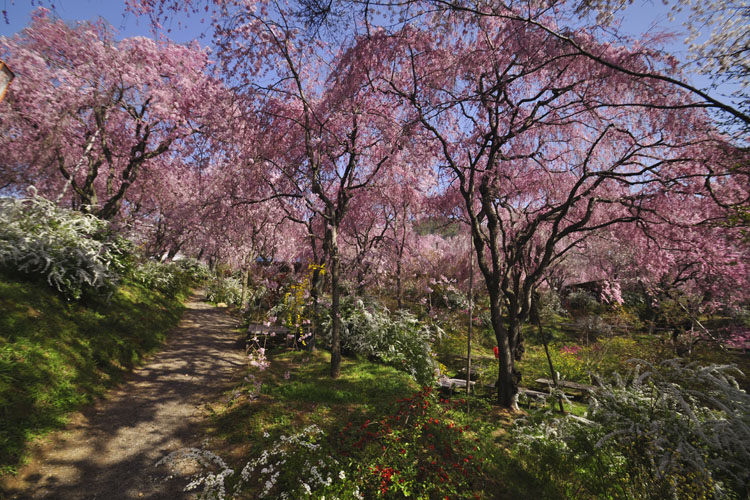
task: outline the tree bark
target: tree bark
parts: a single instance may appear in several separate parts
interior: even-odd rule
[[[467,396],[470,392],[471,379],[472,343],[473,317],[473,247],[471,234],[469,240],[470,245],[469,252],[470,261],[469,272],[469,283],[468,326],[467,345],[466,388]]]
[[[312,273],[311,279],[310,292],[313,309],[312,328],[311,335],[308,342],[308,349],[311,353],[316,351],[316,338],[319,327],[319,296],[320,298],[323,282],[323,275],[321,272],[320,265],[317,264]]]
[[[340,305],[339,272],[340,274],[340,260],[337,243],[337,227],[334,225],[329,226],[329,239],[330,249],[332,300],[331,312],[332,318],[331,349],[331,369],[330,373],[332,378],[338,378],[340,375],[341,353],[341,345],[340,332],[341,328]]]
[[[167,260],[172,261],[173,259],[177,254],[180,250],[182,246],[182,242],[178,244],[173,244],[170,248],[167,255]]]
[[[496,384],[497,396],[499,404],[507,408],[518,410],[517,402],[518,384],[520,380],[520,373],[515,370],[514,365],[514,360],[509,337],[501,312],[500,299],[500,295],[498,292],[490,291],[490,304],[491,320],[497,343],[499,349],[498,370],[498,379]]]
[[[249,268],[246,263],[243,267],[241,282],[242,286],[240,305],[240,311],[244,308],[246,302],[248,286],[249,278]]]
[[[403,294],[402,271],[402,266],[400,256],[397,262],[397,273],[396,277],[397,291],[397,306],[398,310],[403,309]]]

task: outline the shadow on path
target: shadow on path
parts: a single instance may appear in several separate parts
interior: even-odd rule
[[[188,477],[165,481],[169,471],[165,468],[156,468],[155,463],[167,454],[181,448],[200,445],[199,425],[206,403],[216,401],[222,391],[244,374],[242,368],[246,363],[244,352],[238,345],[234,321],[225,311],[201,302],[195,296],[187,305],[187,309],[180,324],[172,331],[163,350],[152,357],[147,364],[135,370],[125,384],[91,408],[75,416],[64,431],[54,433],[32,450],[30,463],[6,482],[10,498],[16,500],[37,499],[74,500],[187,499],[193,496],[182,491]],[[184,470],[186,476],[194,471]]]

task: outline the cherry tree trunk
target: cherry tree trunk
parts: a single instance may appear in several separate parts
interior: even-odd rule
[[[173,244],[169,249],[166,258],[167,261],[172,261],[182,247],[182,243],[178,243],[180,244]]]
[[[511,347],[511,353],[515,361],[520,361],[525,351],[521,329],[522,321],[518,314],[509,313],[508,322],[508,332],[509,344]],[[520,380],[520,372],[518,376]]]
[[[366,288],[364,283],[365,277],[365,272],[360,263],[360,267],[357,273],[357,295],[361,297],[365,296],[365,290]]]
[[[403,308],[403,292],[402,271],[402,267],[400,255],[397,264],[397,272],[396,276],[397,292],[397,306],[399,310]]]
[[[517,409],[518,382],[520,379],[520,374],[514,369],[514,356],[509,336],[509,332],[504,323],[500,305],[499,294],[495,292],[490,292],[490,304],[491,320],[497,343],[499,349],[498,370],[498,378],[496,384],[498,403],[502,406],[508,408]]]
[[[246,301],[248,288],[249,278],[249,266],[246,264],[243,268],[241,282],[242,287],[241,290],[240,311],[244,308]]]
[[[319,310],[319,297],[320,297],[323,284],[323,275],[319,267],[314,267],[311,278],[310,293],[311,299],[313,306],[312,330],[311,335],[308,341],[308,348],[310,352],[316,352],[316,338],[320,323]]]
[[[330,257],[331,267],[330,271],[331,275],[332,299],[331,313],[332,317],[331,340],[331,377],[336,378],[340,376],[341,353],[341,345],[340,332],[341,328],[340,307],[340,290],[339,286],[340,272],[340,258],[337,243],[337,227],[333,226],[329,228]]]

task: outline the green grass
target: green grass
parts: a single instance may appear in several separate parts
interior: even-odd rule
[[[270,354],[271,367],[262,372],[252,372],[264,383],[257,399],[248,397],[246,384],[228,395],[231,401],[214,406],[207,433],[210,437],[208,447],[213,452],[226,459],[230,466],[240,468],[250,459],[257,457],[282,435],[291,436],[312,423],[322,429],[327,438],[325,446],[339,459],[354,454],[361,460],[363,452],[369,461],[364,465],[378,463],[379,453],[372,455],[365,451],[346,448],[352,444],[346,429],[359,429],[371,423],[373,430],[393,414],[398,401],[413,397],[420,387],[405,374],[392,368],[358,359],[344,358],[341,368],[341,376],[337,379],[330,379],[330,354],[324,351],[312,353],[296,351],[281,351]],[[467,399],[462,392],[453,396],[457,409],[443,412],[441,420],[450,419],[458,426],[469,425],[484,428],[487,432],[483,442],[491,442],[498,451],[497,460],[500,467],[511,467],[501,449],[505,444],[505,434],[514,417],[506,411],[493,406],[484,398],[473,396]],[[493,492],[498,483],[494,478],[488,476],[486,485]],[[247,498],[255,498],[255,485],[246,490]],[[517,471],[504,476],[519,476]],[[404,441],[403,447],[415,446]],[[449,396],[440,395],[441,401]],[[468,431],[472,438],[479,437]]]
[[[6,275],[0,275],[0,473],[11,473],[22,462],[27,445],[33,439],[65,424],[67,414],[88,403],[116,383],[146,355],[161,345],[168,330],[177,323],[182,311],[182,297],[168,297],[131,282],[125,282],[109,300],[90,297],[80,302],[69,302],[43,283],[16,280]]]
[[[324,446],[336,457],[357,457],[350,463],[368,465],[385,463],[395,466],[392,442],[380,452],[380,441],[375,450],[354,448],[348,435],[365,435],[356,429],[375,428],[393,415],[394,402],[412,395],[418,388],[406,375],[391,368],[355,359],[344,359],[340,379],[329,378],[330,355],[323,351],[315,353],[285,351],[271,354],[270,369],[255,375],[264,383],[258,399],[248,397],[248,384],[239,388],[221,404],[213,407],[214,414],[210,422],[208,449],[227,459],[231,467],[241,467],[250,459],[257,457],[282,435],[291,436],[312,423],[321,428],[326,436]],[[468,397],[460,392],[448,397],[457,407],[441,414],[441,421],[451,420],[458,425],[470,424],[469,438],[478,440],[487,459],[487,467],[480,481],[482,490],[490,499],[496,494],[502,498],[559,498],[568,480],[559,477],[555,483],[540,481],[519,455],[511,429],[516,418],[545,419],[557,417],[557,403],[549,400],[547,405],[524,405],[520,414],[509,412],[497,406],[492,392]],[[558,320],[545,326],[556,370],[561,372],[566,380],[591,383],[590,373],[598,373],[609,379],[615,372],[626,373],[632,368],[626,361],[635,357],[655,362],[674,357],[674,347],[656,335],[637,334],[584,338]],[[526,327],[526,354],[518,366],[523,374],[522,386],[534,388],[534,379],[550,375],[543,347],[534,329]],[[439,360],[451,375],[465,363],[465,332],[457,321],[446,329],[446,333],[435,347]],[[494,381],[497,365],[486,338],[489,332],[476,330],[473,350],[474,366],[480,369],[480,381]],[[727,362],[729,356],[709,345],[699,345],[694,354],[696,359]],[[396,447],[404,446],[417,465],[422,465],[429,452],[404,439]],[[584,416],[589,408],[585,400],[575,400],[565,409],[574,415]],[[251,498],[258,493],[256,485],[244,492]],[[365,467],[363,477],[371,477]]]
[[[312,424],[316,425],[328,435],[336,435],[350,422],[357,425],[368,419],[374,420],[381,417],[395,400],[413,395],[420,387],[407,375],[390,367],[350,358],[343,358],[341,366],[341,376],[335,380],[330,377],[330,353],[320,350],[313,353],[302,351],[270,352],[271,367],[255,375],[263,382],[259,399],[249,399],[246,384],[234,392],[234,398],[229,402],[213,408],[214,413],[206,433],[211,437],[211,450],[228,459],[230,463],[243,465],[250,457],[257,457],[268,443],[282,435],[289,436]]]
[[[246,389],[224,407],[217,409],[212,422],[213,434],[230,445],[257,442],[263,442],[262,435],[266,432],[273,436],[295,432],[307,425],[315,424],[325,431],[330,432],[340,429],[350,421],[357,422],[380,415],[386,406],[395,400],[410,395],[419,388],[408,375],[387,366],[346,358],[342,361],[340,378],[334,379],[330,378],[330,353],[323,351],[312,353],[297,351],[271,353],[272,364],[270,368],[257,375],[263,384],[259,400],[248,400]],[[230,455],[237,453],[246,457],[245,450],[229,450]]]

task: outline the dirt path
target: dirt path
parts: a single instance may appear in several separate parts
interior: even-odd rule
[[[128,382],[91,408],[73,417],[66,430],[52,434],[32,450],[30,463],[5,485],[10,491],[10,499],[100,500],[161,499],[184,499],[193,497],[181,491],[187,479],[179,478],[165,481],[168,470],[154,467],[155,462],[170,452],[184,447],[200,445],[199,424],[205,411],[204,405],[219,398],[222,390],[242,375],[246,360],[233,328],[234,322],[225,310],[215,308],[194,297],[188,304],[182,321],[170,335],[164,350],[154,356],[142,367],[134,371]]]

